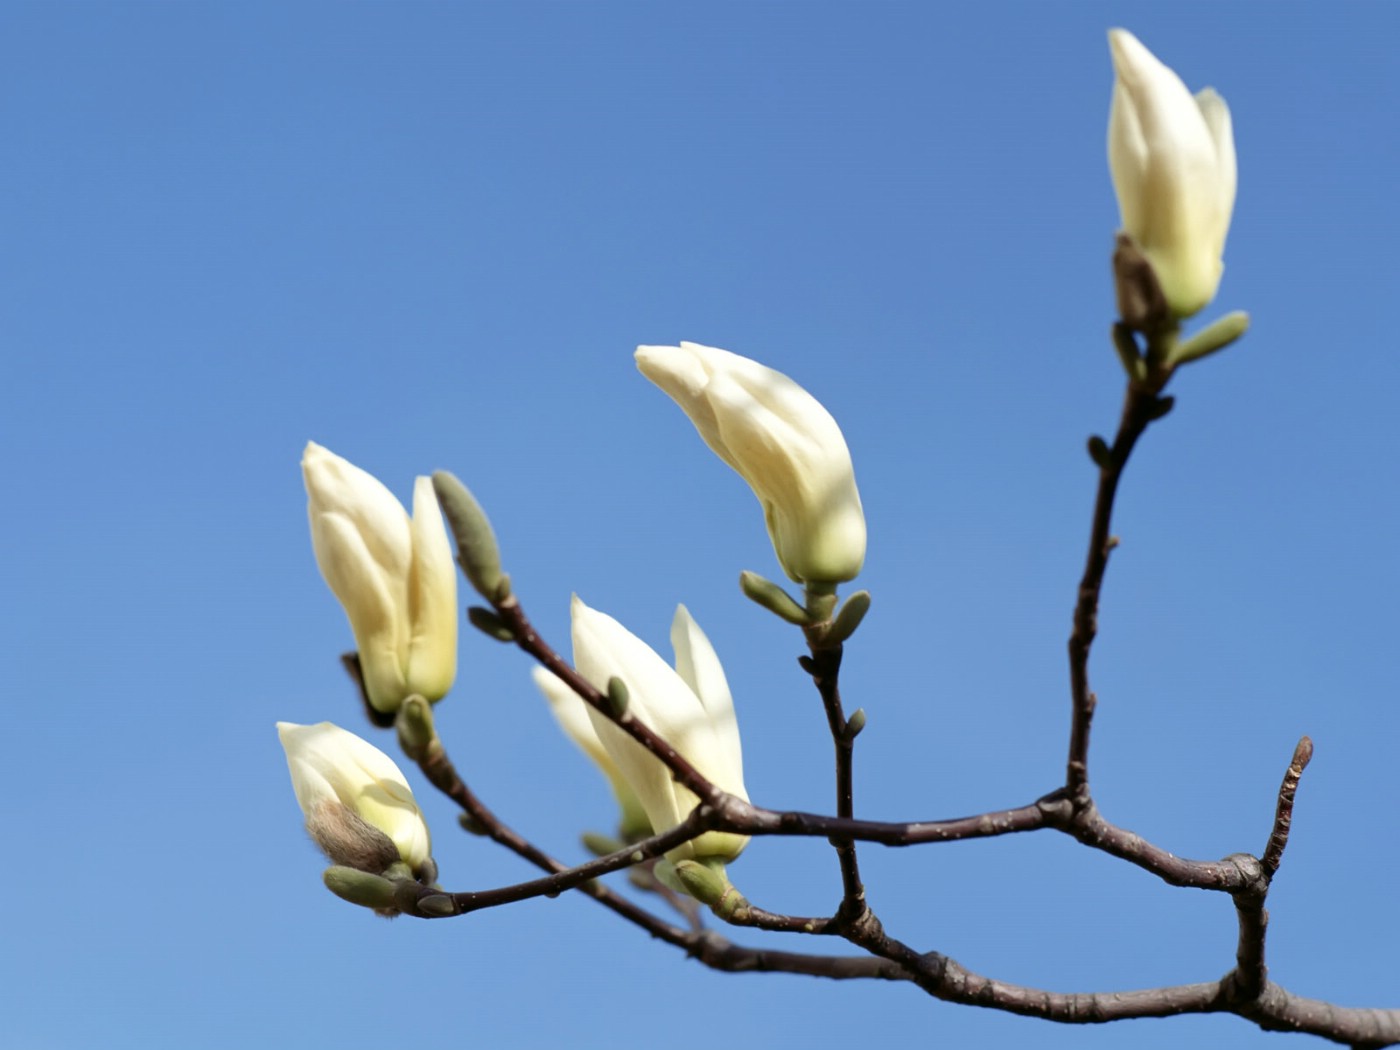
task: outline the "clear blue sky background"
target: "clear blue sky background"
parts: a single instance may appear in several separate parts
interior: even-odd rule
[[[1241,186],[1216,313],[1243,308],[1256,318],[1246,342],[1178,377],[1178,410],[1149,434],[1125,482],[1096,662],[1095,790],[1106,815],[1191,858],[1263,849],[1278,780],[1299,734],[1318,741],[1271,906],[1271,973],[1297,992],[1358,1005],[1399,1005],[1396,805],[1399,372],[1394,333],[1399,8],[1388,4],[404,4],[7,3],[0,7],[0,427],[9,512],[1,518],[6,794],[0,1045],[28,1050],[153,1047],[620,1046],[645,1027],[669,1047],[906,1045],[1056,1047],[1284,1046],[1228,1016],[1073,1029],[931,1001],[910,988],[710,973],[580,898],[541,900],[449,922],[381,921],[330,896],[301,825],[272,722],[334,720],[391,747],[364,724],[336,660],[351,636],[311,557],[298,455],[314,438],[409,494],[414,474],[450,467],[473,486],[495,521],[518,589],[543,631],[565,648],[571,590],[665,650],[670,611],[683,599],[719,648],[738,698],[752,797],[769,806],[831,809],[829,745],[815,695],[794,662],[801,638],[738,595],[739,570],[779,573],[752,497],[630,362],[636,343],[708,342],[760,358],[804,383],[843,423],[868,511],[873,612],[847,654],[847,695],[871,716],[858,753],[858,809],[890,820],[949,816],[1029,802],[1061,778],[1068,712],[1064,649],[1095,479],[1082,442],[1116,422],[1122,378],[1109,344],[1108,256],[1118,218],[1103,151],[1112,76],[1104,30],[1128,26],[1194,87],[1214,84],[1235,112]],[[894,933],[993,977],[1061,990],[1110,990],[1217,978],[1232,965],[1235,928],[1229,899],[1165,887],[1144,873],[1048,834],[913,851],[863,850],[871,900]],[[576,834],[612,821],[605,785],[557,734],[517,652],[464,631],[460,685],[439,709],[441,731],[473,784],[511,823],[560,856],[582,858]],[[840,883],[825,844],[757,842],[731,873],[756,904],[804,914],[833,907]],[[424,792],[445,886],[481,889],[530,876],[525,864],[457,831],[449,804]]]

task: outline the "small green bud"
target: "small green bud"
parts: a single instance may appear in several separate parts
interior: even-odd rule
[[[584,832],[581,836],[581,841],[585,848],[596,857],[606,856],[623,848],[623,843],[614,837],[595,832]]]
[[[860,625],[871,605],[871,598],[868,591],[862,590],[851,594],[842,605],[825,636],[824,643],[829,646],[841,644],[851,636]]]
[[[461,813],[458,817],[459,826],[465,831],[470,834],[484,837],[489,834],[488,829],[474,817],[465,813]]]
[[[498,600],[502,576],[498,544],[486,515],[468,489],[449,471],[437,471],[432,475],[433,486],[458,548],[458,561],[473,588],[490,603]]]
[[[707,861],[685,860],[677,861],[672,866],[676,878],[688,894],[711,908],[719,918],[728,919],[741,907],[746,907],[748,903],[728,879],[724,863],[711,858]]]
[[[606,695],[608,709],[614,718],[620,721],[624,720],[628,717],[628,708],[630,697],[627,685],[620,677],[613,676],[608,679]]]
[[[1236,311],[1216,320],[1192,336],[1176,344],[1169,355],[1168,364],[1175,366],[1197,360],[1225,348],[1243,336],[1249,327],[1250,319],[1248,314],[1242,311]]]
[[[1102,469],[1109,469],[1113,462],[1113,454],[1105,439],[1098,435],[1092,435],[1088,440],[1087,445],[1088,453],[1096,465]]]
[[[515,633],[491,610],[480,606],[472,606],[467,608],[467,616],[470,623],[484,634],[498,641],[509,643],[516,641]]]
[[[813,622],[806,609],[777,584],[753,572],[743,571],[740,576],[741,589],[745,595],[755,602],[786,621],[799,626],[805,626]]]
[[[455,915],[457,911],[456,906],[452,898],[444,894],[433,894],[417,899],[417,907],[419,911],[429,916],[444,917]]]
[[[429,746],[437,739],[431,707],[421,696],[413,695],[405,700],[396,717],[396,726],[400,745],[405,754],[416,761],[420,760],[425,754]]]
[[[717,869],[694,860],[680,860],[672,865],[676,877],[691,896],[705,904],[713,904],[719,901],[730,885],[722,865]]]
[[[342,899],[359,906],[380,910],[395,909],[395,883],[391,880],[346,866],[336,865],[326,869],[323,874],[323,882],[331,892]]]
[[[865,727],[867,722],[866,714],[864,708],[857,708],[849,717],[846,724],[845,737],[848,742],[854,740]]]

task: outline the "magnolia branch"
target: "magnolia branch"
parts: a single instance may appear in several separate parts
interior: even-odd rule
[[[1160,394],[1170,369],[1129,383],[1113,445],[1090,443],[1099,472],[1088,554],[1078,592],[1069,647],[1072,711],[1065,785],[1022,807],[946,820],[883,822],[854,819],[852,744],[859,727],[845,717],[839,693],[840,646],[822,647],[820,631],[807,633],[812,654],[800,660],[820,693],[836,752],[837,815],[759,808],[716,787],[663,738],[577,674],[535,631],[517,598],[508,593],[493,605],[495,616],[513,641],[664,764],[677,782],[692,790],[702,803],[678,826],[572,868],[559,863],[506,827],[465,787],[437,742],[418,758],[428,779],[461,805],[474,827],[549,872],[545,877],[487,891],[447,893],[420,886],[405,910],[423,917],[444,917],[577,889],[714,969],[788,972],[843,978],[865,977],[910,980],[937,998],[1076,1024],[1188,1013],[1230,1012],[1266,1028],[1308,1032],[1355,1046],[1383,1046],[1400,1040],[1400,1011],[1348,1009],[1294,996],[1268,979],[1264,958],[1267,891],[1286,844],[1297,786],[1312,751],[1305,737],[1285,774],[1263,860],[1241,853],[1213,862],[1178,857],[1103,818],[1090,792],[1088,770],[1089,733],[1096,700],[1089,683],[1088,666],[1109,554],[1114,544],[1110,527],[1118,485],[1135,444],[1151,423],[1171,407]],[[1118,993],[1060,993],[1011,985],[972,973],[941,953],[920,953],[886,933],[866,904],[855,855],[856,841],[900,847],[1053,829],[1142,868],[1172,885],[1229,893],[1236,904],[1239,932],[1235,967],[1219,981]],[[734,946],[709,932],[680,930],[597,883],[604,875],[652,860],[710,830],[756,836],[825,836],[837,849],[844,892],[835,916],[815,918],[764,911],[737,896],[714,911],[730,925],[810,935],[836,935],[869,952],[870,958],[768,952]]]
[[[1089,735],[1095,704],[1087,670],[1109,554],[1113,510],[1119,483],[1134,446],[1153,420],[1164,415],[1172,403],[1159,395],[1173,368],[1154,336],[1140,358],[1134,334],[1120,323],[1113,334],[1126,363],[1143,363],[1130,379],[1114,443],[1095,438],[1089,448],[1100,470],[1084,573],[1080,581],[1069,643],[1071,722],[1065,784],[1028,805],[961,818],[898,823],[854,818],[853,743],[862,719],[845,717],[838,684],[842,647],[819,623],[805,628],[811,654],[800,661],[820,694],[835,748],[836,816],[764,809],[717,787],[666,739],[628,710],[625,689],[601,691],[581,676],[538,635],[509,586],[482,587],[495,611],[471,610],[492,634],[514,642],[664,765],[675,781],[693,792],[700,802],[682,823],[573,868],[562,864],[501,822],[456,773],[433,729],[427,703],[405,704],[397,719],[401,741],[431,782],[462,808],[466,824],[546,871],[544,877],[486,891],[449,892],[407,879],[394,884],[396,910],[423,918],[441,918],[577,889],[652,934],[716,969],[789,972],[843,978],[908,979],[936,997],[1072,1024],[1184,1013],[1231,1012],[1268,1029],[1304,1031],[1355,1046],[1383,1046],[1400,1040],[1400,1011],[1346,1009],[1294,996],[1269,980],[1265,959],[1268,889],[1286,846],[1298,783],[1311,755],[1311,741],[1301,740],[1280,786],[1273,823],[1262,859],[1241,852],[1215,862],[1181,858],[1104,819],[1091,794],[1088,767]],[[1116,993],[1062,993],[1011,985],[975,974],[937,952],[921,953],[886,933],[865,899],[854,847],[860,840],[901,847],[1021,833],[1052,829],[1150,872],[1170,884],[1231,894],[1239,927],[1235,966],[1216,982]],[[831,917],[790,916],[756,907],[729,885],[709,901],[715,914],[730,925],[806,935],[837,936],[869,953],[867,958],[763,951],[735,946],[707,931],[676,927],[598,883],[604,875],[651,862],[712,830],[761,838],[768,835],[824,837],[835,847],[842,876],[842,900]],[[356,660],[346,664],[363,691],[366,683]],[[386,722],[363,694],[373,722]],[[471,579],[470,559],[461,559]]]
[[[420,759],[420,767],[432,783],[459,804],[479,831],[556,876],[521,886],[549,887],[548,896],[572,887],[708,967],[723,972],[776,972],[841,979],[908,980],[940,1000],[1007,1011],[1057,1022],[1081,1024],[1192,1013],[1233,1013],[1270,1030],[1305,1032],[1357,1047],[1380,1047],[1400,1042],[1400,1011],[1337,1007],[1325,1002],[1296,996],[1273,982],[1264,982],[1257,995],[1249,995],[1234,972],[1218,981],[1123,992],[1099,993],[1061,993],[1000,982],[974,973],[940,953],[919,953],[869,923],[845,924],[780,915],[751,908],[738,911],[730,921],[735,925],[803,933],[838,933],[869,952],[873,957],[832,956],[757,949],[734,945],[711,931],[688,931],[669,924],[589,878],[575,883],[574,877],[591,865],[571,869],[534,847],[498,819],[466,786],[440,746]],[[1290,807],[1301,767],[1296,756],[1280,792],[1280,811]],[[686,834],[703,830],[695,815],[683,826]],[[619,854],[594,863],[612,866]],[[671,838],[657,836],[653,850]]]
[[[577,889],[655,937],[680,948],[710,968],[727,972],[778,972],[843,979],[908,980],[909,976],[897,965],[881,959],[840,956],[824,956],[736,946],[711,931],[689,931],[670,924],[595,881],[600,875],[642,862],[688,840],[705,830],[702,806],[675,830],[572,869],[534,846],[498,818],[465,783],[436,737],[411,756],[429,781],[461,808],[472,830],[487,837],[552,874],[544,878],[493,891],[473,893],[446,893],[413,883],[402,884],[411,893],[402,900],[404,913],[423,918],[440,918],[540,896],[556,896],[569,889]],[[744,902],[728,919],[734,925],[789,932],[830,933],[831,920],[802,918],[766,912]],[[452,910],[443,910],[440,901],[448,904]]]
[[[1266,958],[1268,894],[1287,846],[1298,787],[1313,752],[1310,739],[1301,738],[1279,785],[1272,824],[1261,856],[1240,852],[1215,861],[1181,858],[1104,818],[1092,794],[1088,756],[1096,704],[1089,667],[1110,553],[1114,505],[1136,442],[1173,404],[1162,393],[1176,368],[1221,350],[1245,333],[1248,315],[1230,313],[1183,339],[1181,325],[1215,296],[1236,188],[1235,150],[1228,108],[1211,89],[1192,96],[1176,74],[1122,29],[1109,32],[1116,75],[1108,157],[1123,220],[1113,260],[1119,320],[1111,335],[1128,380],[1115,436],[1088,441],[1099,476],[1068,642],[1070,721],[1064,782],[1027,805],[952,819],[895,822],[855,819],[854,742],[865,721],[861,709],[847,718],[838,684],[844,644],[870,604],[860,591],[836,610],[836,585],[856,578],[866,558],[866,529],[849,450],[831,413],[791,379],[751,359],[700,344],[637,348],[637,367],[686,412],[707,444],[743,477],[763,504],[770,537],[786,575],[805,582],[805,607],[777,585],[747,572],[741,582],[748,596],[804,631],[809,653],[799,660],[819,693],[834,749],[835,815],[764,809],[745,800],[729,690],[698,685],[724,679],[711,646],[682,609],[677,614],[676,704],[695,700],[705,728],[727,741],[707,747],[688,735],[694,720],[668,720],[666,707],[639,702],[672,679],[609,675],[621,657],[574,651],[591,683],[539,637],[511,589],[492,530],[475,498],[450,474],[416,479],[412,520],[383,485],[313,441],[302,456],[313,542],[323,574],[346,609],[363,655],[345,659],[373,725],[396,728],[402,746],[432,784],[461,808],[463,826],[498,843],[545,872],[540,877],[489,890],[450,892],[439,887],[426,824],[398,767],[381,751],[334,725],[277,724],[308,830],[332,862],[325,884],[344,898],[382,913],[437,919],[576,890],[713,970],[910,981],[935,998],[1076,1025],[1190,1013],[1233,1013],[1267,1030],[1305,1032],[1366,1050],[1400,1042],[1400,1011],[1346,1008],[1293,995],[1270,979]],[[858,842],[899,848],[1039,831],[1056,831],[1178,886],[1226,893],[1234,904],[1237,928],[1234,966],[1216,981],[1113,993],[1062,993],[999,982],[888,934],[867,902],[857,857]],[[490,606],[468,609],[470,622],[498,639],[515,643],[665,768],[680,794],[645,761],[637,801],[649,816],[624,816],[625,846],[578,865],[566,866],[503,822],[462,780],[435,732],[430,705],[449,691],[456,672],[457,583],[438,509],[457,539],[458,564]],[[723,873],[743,844],[725,836],[808,836],[830,841],[841,873],[841,900],[829,918],[766,911],[745,899]],[[839,939],[864,951],[860,957],[762,950],[733,944],[698,923],[700,901],[729,926]],[[620,870],[677,907],[692,928],[669,923],[599,881]],[[607,730],[600,764],[620,762],[612,729],[590,715],[589,729]],[[690,808],[678,825],[638,838],[636,831]],[[633,775],[609,768],[621,800]],[[713,831],[726,846],[683,848]]]

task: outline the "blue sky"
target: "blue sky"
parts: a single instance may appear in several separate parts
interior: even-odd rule
[[[8,797],[0,983],[6,1045],[32,1050],[163,1046],[610,1046],[645,1025],[676,1047],[848,1046],[853,1039],[1042,1047],[1282,1046],[1228,1016],[1071,1029],[929,1001],[911,989],[708,973],[582,899],[539,900],[454,921],[385,923],[330,896],[300,821],[272,723],[333,720],[390,747],[363,723],[336,661],[351,636],[311,557],[298,457],[310,438],[357,462],[407,499],[414,474],[452,468],[487,505],[526,609],[562,648],[572,590],[663,650],[674,604],[685,601],[722,656],[739,704],[750,794],[762,805],[830,810],[830,752],[818,701],[794,662],[801,638],[738,595],[740,569],[779,575],[752,496],[630,362],[635,344],[697,340],[759,358],[805,384],[843,424],[867,509],[872,613],[846,655],[847,700],[870,714],[857,757],[857,809],[888,820],[951,816],[1029,802],[1061,777],[1068,712],[1064,649],[1095,479],[1082,442],[1115,424],[1122,378],[1110,347],[1108,257],[1118,217],[1104,158],[1111,25],[1128,26],[1193,87],[1214,84],[1233,108],[1242,176],[1216,312],[1251,311],[1246,341],[1177,377],[1177,410],[1147,435],[1124,484],[1095,663],[1094,791],[1109,818],[1191,858],[1263,850],[1277,782],[1301,733],[1318,744],[1271,901],[1271,975],[1296,992],[1357,1005],[1396,1005],[1396,623],[1400,358],[1387,317],[1396,289],[1396,7],[1380,3],[658,4],[0,4],[1,447],[12,509],[1,521]],[[1178,889],[1049,833],[937,848],[862,851],[872,903],[894,933],[997,978],[1063,990],[1109,990],[1216,978],[1233,964],[1230,901]],[[606,786],[555,731],[520,654],[464,630],[460,684],[438,710],[442,734],[475,788],[511,823],[557,855],[581,859],[577,833],[612,821]],[[730,873],[757,905],[803,914],[834,906],[840,882],[825,844],[756,842]],[[524,864],[455,830],[451,807],[422,789],[445,886],[476,890],[529,877]]]

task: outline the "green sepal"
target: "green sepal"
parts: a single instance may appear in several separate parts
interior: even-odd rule
[[[516,641],[515,633],[491,610],[480,606],[470,606],[467,610],[467,616],[469,623],[488,636],[499,641],[508,643]]]
[[[488,602],[498,602],[509,596],[508,585],[505,594],[501,593],[502,574],[498,544],[486,515],[468,489],[449,471],[436,471],[432,476],[434,488],[448,524],[455,537],[458,549],[458,561],[471,585]]]
[[[398,712],[395,723],[400,745],[406,755],[416,761],[422,760],[428,749],[437,739],[431,706],[424,698],[415,694],[405,699]]]

